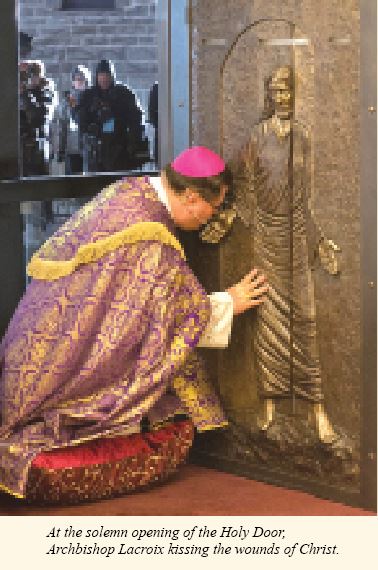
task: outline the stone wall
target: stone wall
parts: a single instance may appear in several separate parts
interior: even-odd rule
[[[61,11],[62,0],[19,0],[19,30],[33,36],[32,49],[29,59],[41,60],[45,64],[46,76],[52,79],[60,93],[70,87],[70,75],[75,65],[82,64],[92,71],[99,60],[103,58],[109,59],[114,63],[117,80],[130,86],[136,93],[144,110],[147,106],[149,89],[157,79],[158,67],[157,30],[155,16],[157,0],[116,0],[116,9],[109,11],[90,10],[78,11]]]

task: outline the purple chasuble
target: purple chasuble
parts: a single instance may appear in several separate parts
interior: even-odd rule
[[[227,425],[223,412],[194,350],[209,319],[209,300],[175,243],[175,230],[167,209],[159,200],[148,178],[125,178],[108,187],[80,210],[43,245],[30,265],[33,278],[18,306],[0,348],[1,377],[0,382],[1,414],[0,441],[0,488],[17,496],[24,496],[29,468],[34,457],[42,451],[81,443],[94,438],[139,432],[141,418],[147,415],[154,426],[177,413],[188,413],[199,431]],[[147,230],[152,226],[158,228],[156,235]]]

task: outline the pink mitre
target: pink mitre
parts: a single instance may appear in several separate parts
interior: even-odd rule
[[[217,175],[225,170],[225,163],[220,156],[208,148],[201,146],[196,146],[188,149],[179,154],[171,164],[172,169],[176,172],[184,176],[190,177],[201,178],[209,177]]]

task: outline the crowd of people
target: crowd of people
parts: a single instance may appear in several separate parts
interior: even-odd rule
[[[157,163],[157,118],[158,114],[157,101],[157,82],[151,88],[146,116],[134,92],[127,86],[116,81],[114,67],[110,61],[103,59],[96,66],[92,84],[90,71],[83,65],[76,66],[72,71],[70,88],[57,97],[52,81],[44,77],[43,65],[36,62],[20,61],[20,129],[22,153],[22,176],[54,174],[49,167],[49,162],[60,166],[60,172],[66,174],[121,171],[140,169],[147,163]],[[146,130],[146,120],[153,127],[154,136],[148,138]]]

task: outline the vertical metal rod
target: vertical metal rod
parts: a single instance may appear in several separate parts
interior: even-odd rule
[[[19,116],[17,100],[18,96],[18,22],[17,14],[18,3],[13,0],[1,0],[0,5],[0,62],[2,78],[1,87],[0,122],[1,127],[0,132],[0,179],[11,179],[19,177]]]
[[[295,108],[295,59],[294,42],[291,43],[291,66],[293,78],[292,91],[292,112],[290,120],[289,158],[288,181],[289,203],[289,262],[290,266],[289,271],[289,305],[290,309],[289,318],[289,372],[291,404],[291,411],[294,416],[296,409],[295,390],[294,381],[294,130]],[[295,35],[295,24],[289,24],[290,28],[290,39],[293,40]]]
[[[159,39],[159,83],[158,88],[159,92],[158,99],[158,159],[160,169],[172,159],[172,129],[171,96],[171,0],[159,0],[158,5]]]
[[[361,202],[361,299],[362,303],[361,346],[361,489],[361,501],[363,507],[376,510],[377,506],[377,338],[377,250],[376,246],[377,226],[377,171],[376,167],[377,155],[377,126],[375,114],[371,112],[371,107],[376,107],[377,93],[377,3],[370,0],[360,0],[360,70],[361,84],[360,115],[361,125],[360,156],[361,184],[360,188]]]
[[[193,9],[192,0],[188,0],[187,8],[188,20],[188,54],[189,70],[188,74],[189,88],[188,115],[189,121],[189,146],[192,146],[194,142],[193,139],[193,57],[192,53],[193,47]]]

